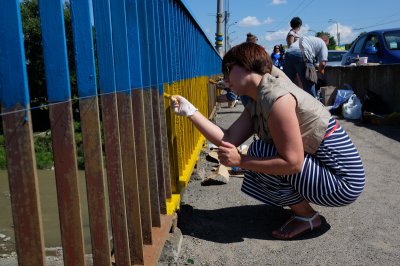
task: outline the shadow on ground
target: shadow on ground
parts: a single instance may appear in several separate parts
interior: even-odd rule
[[[352,123],[356,126],[360,128],[364,128],[372,130],[381,134],[387,137],[396,141],[400,142],[400,126],[399,124],[389,125],[379,125],[368,123],[367,123],[357,120],[351,121],[353,120],[346,120],[343,118],[337,118],[338,121],[346,121]]]
[[[276,207],[272,207],[264,205],[249,205],[211,210],[194,209],[189,205],[182,205],[179,213],[178,226],[181,230],[183,234],[202,239],[214,242],[223,243],[229,243],[242,242],[246,238],[252,239],[275,240],[271,236],[271,231],[281,226],[285,221],[289,219],[292,214],[290,210]],[[323,224],[320,229],[296,240],[308,239],[318,237],[328,231],[330,227],[325,218],[321,215]]]
[[[364,127],[371,130],[375,131],[383,135],[396,141],[400,142],[400,125],[383,125],[363,124],[355,124],[355,125],[360,127]]]

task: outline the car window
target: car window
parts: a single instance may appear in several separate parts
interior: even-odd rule
[[[367,53],[371,53],[369,54],[375,53],[379,50],[380,44],[379,46],[378,36],[374,34],[369,34],[367,38],[365,43],[364,52]]]
[[[341,61],[343,56],[346,52],[328,52],[328,60],[329,62],[336,61]]]
[[[358,54],[362,53],[362,49],[364,44],[367,37],[367,35],[363,35],[365,36],[360,37],[358,41],[356,43],[353,50],[353,53]]]
[[[400,31],[395,31],[393,32],[389,32],[384,34],[384,38],[387,46],[389,50],[400,50]]]

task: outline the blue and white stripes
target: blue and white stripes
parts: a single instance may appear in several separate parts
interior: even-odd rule
[[[365,175],[363,166],[357,150],[345,131],[339,125],[330,135],[323,140],[315,155],[305,154],[305,158],[302,171],[300,173],[284,176],[277,176],[254,172],[246,170],[244,181],[242,187],[242,191],[251,196],[269,205],[282,206],[290,206],[299,203],[304,199],[315,204],[325,206],[345,206],[355,201],[364,189],[365,181]],[[248,152],[249,156],[262,157],[276,156],[277,152],[273,144],[268,144],[261,140],[257,140],[250,145]],[[334,127],[336,122],[332,117],[326,132],[330,132]]]

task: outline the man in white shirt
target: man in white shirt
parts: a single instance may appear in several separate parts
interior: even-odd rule
[[[315,84],[305,78],[306,66],[306,62],[313,65],[318,59],[319,65],[318,70],[320,74],[324,74],[324,69],[326,65],[328,58],[328,51],[327,44],[329,43],[329,39],[327,35],[323,35],[319,37],[305,36],[293,43],[286,51],[285,56],[285,60],[283,64],[283,70],[288,77],[293,81],[294,81],[297,74],[299,75],[302,85],[303,89],[315,97],[316,96],[315,89]],[[304,49],[304,56],[302,51]],[[302,50],[301,46],[304,48]]]

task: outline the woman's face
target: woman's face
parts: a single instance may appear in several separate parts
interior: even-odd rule
[[[235,64],[233,64],[227,68],[227,72],[225,78],[225,82],[229,84],[229,88],[233,90],[237,95],[246,95],[246,89],[248,82],[248,76],[251,73],[242,67]]]

